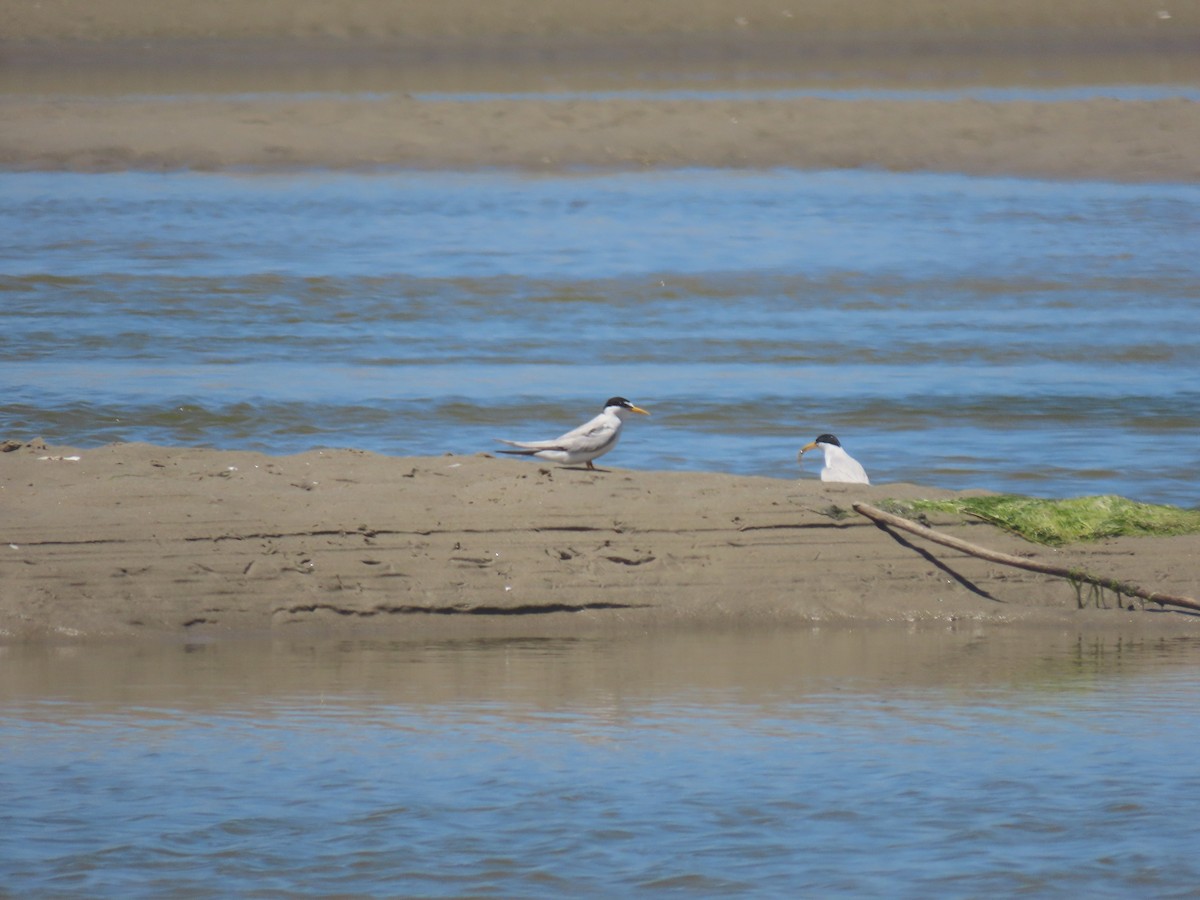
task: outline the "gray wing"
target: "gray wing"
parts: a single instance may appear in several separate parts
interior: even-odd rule
[[[499,438],[500,442],[527,450],[547,450],[582,451],[601,448],[611,442],[617,431],[609,417],[600,414],[588,422],[554,439],[541,441],[513,441]]]
[[[558,440],[539,441],[525,442],[502,439],[497,439],[499,442],[533,452],[541,450],[563,450],[565,449]]]
[[[557,447],[570,451],[585,452],[598,450],[610,444],[616,437],[621,422],[608,416],[601,414],[584,424],[561,436],[552,442]]]

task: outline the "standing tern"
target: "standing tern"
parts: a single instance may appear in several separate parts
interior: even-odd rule
[[[827,433],[819,436],[813,441],[802,447],[798,454],[797,459],[802,462],[804,452],[818,448],[824,451],[824,465],[820,477],[823,482],[840,482],[870,484],[869,479],[862,465],[844,450],[836,436]]]
[[[623,397],[613,397],[606,401],[603,411],[593,419],[553,440],[523,442],[499,439],[503,443],[520,448],[516,450],[499,450],[500,453],[530,456],[567,465],[586,463],[587,469],[594,470],[593,460],[613,449],[617,442],[624,419],[630,412],[649,416],[647,411],[636,406]]]

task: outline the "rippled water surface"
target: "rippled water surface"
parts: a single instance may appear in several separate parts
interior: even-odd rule
[[[904,481],[1058,496],[1104,492],[1187,506],[1199,503],[1200,441],[1200,187],[1175,185],[1121,185],[881,173],[726,172],[705,170],[626,174],[517,175],[501,173],[0,175],[0,434],[85,447],[122,439],[291,453],[317,446],[351,446],[396,455],[489,451],[496,437],[550,438],[594,413],[605,398],[622,393],[655,414],[632,425],[608,463],[618,467],[718,470],[786,477],[815,477],[817,465],[796,466],[795,449],[821,432],[833,431],[879,482]]]
[[[0,648],[0,875],[10,896],[615,896],[669,892],[687,896],[1191,896],[1200,878],[1193,823],[1200,820],[1200,778],[1193,761],[1200,734],[1200,646],[1192,639],[1026,633],[901,633],[864,631],[683,635],[645,639],[466,641],[432,644],[227,644],[181,646]]]

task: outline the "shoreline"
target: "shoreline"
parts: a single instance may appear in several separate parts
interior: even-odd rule
[[[1200,617],[1173,610],[1100,608],[1079,608],[1070,583],[1005,567],[881,529],[849,510],[854,501],[955,496],[962,493],[902,484],[862,486],[706,473],[578,470],[485,455],[397,458],[350,450],[320,450],[283,458],[248,452],[117,444],[81,451],[33,442],[0,455],[0,499],[6,512],[0,535],[0,643],[149,639],[217,640],[259,636],[404,639],[613,635],[685,630],[799,627],[971,628],[1019,626],[1196,634]],[[1114,576],[1154,590],[1193,596],[1200,592],[1191,564],[1200,550],[1200,537],[1126,538],[1054,549],[1033,545],[988,525],[946,518],[930,524],[974,544]]]

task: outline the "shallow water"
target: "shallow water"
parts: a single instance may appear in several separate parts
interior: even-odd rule
[[[0,648],[0,792],[0,873],[11,896],[203,896],[390,895],[611,896],[668,891],[689,896],[1189,896],[1200,878],[1192,837],[1200,812],[1200,778],[1192,761],[1200,732],[1200,642],[1187,638],[1002,631],[911,633],[867,630],[665,635],[646,639],[464,641],[440,643],[242,644]]]
[[[594,413],[605,398],[622,393],[655,414],[634,424],[607,461],[617,467],[716,470],[791,478],[817,476],[817,460],[797,466],[795,450],[822,431],[837,433],[878,483],[903,480],[954,488],[978,487],[1048,496],[1107,493],[1187,506],[1199,503],[1200,357],[1200,186],[1067,183],[875,172],[825,173],[689,170],[632,174],[527,175],[478,173],[0,175],[0,434],[79,446],[133,440],[290,453],[318,446],[350,446],[396,455],[491,451],[495,437],[550,438]]]

